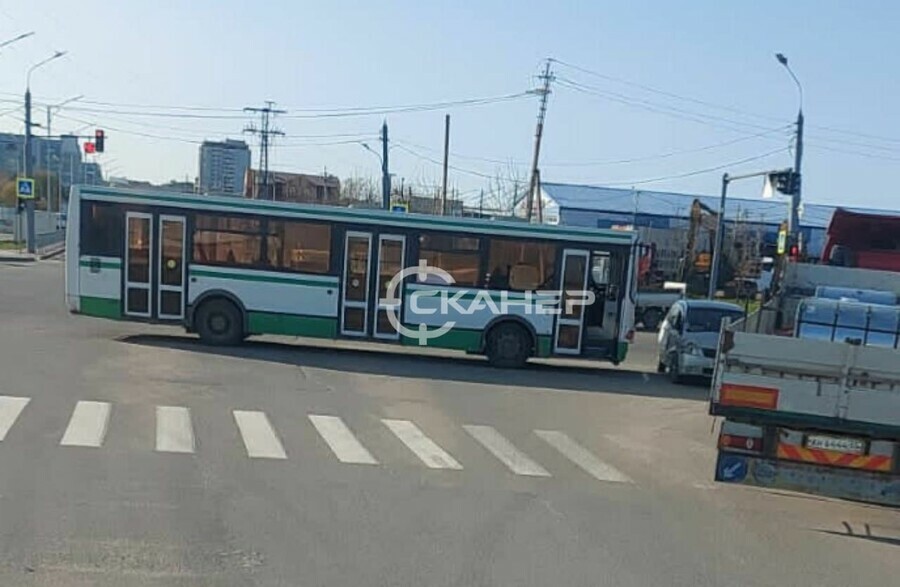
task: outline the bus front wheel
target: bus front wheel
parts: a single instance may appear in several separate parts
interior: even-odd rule
[[[195,329],[204,343],[219,346],[234,345],[240,343],[244,338],[241,312],[232,302],[221,298],[217,298],[206,301],[198,308],[195,323]]]
[[[504,368],[515,368],[523,366],[531,354],[532,344],[531,336],[522,325],[511,322],[504,322],[492,328],[488,334],[486,349],[487,358],[492,366]]]

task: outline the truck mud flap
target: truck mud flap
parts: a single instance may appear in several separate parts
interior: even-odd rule
[[[716,461],[715,480],[721,482],[793,491],[891,506],[900,507],[900,476],[760,458],[746,455],[720,451]]]

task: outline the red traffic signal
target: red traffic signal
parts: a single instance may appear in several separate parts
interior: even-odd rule
[[[91,142],[85,142],[83,146],[84,152],[87,154],[91,154],[95,153],[97,149],[96,148],[95,144]]]
[[[100,153],[104,152],[105,144],[105,134],[103,130],[97,129],[95,132],[95,142],[96,152]]]

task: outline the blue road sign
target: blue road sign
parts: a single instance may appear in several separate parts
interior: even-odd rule
[[[718,468],[718,476],[719,480],[727,482],[733,482],[742,481],[746,477],[748,470],[748,465],[746,457],[731,455],[724,455],[719,459]]]
[[[30,178],[17,178],[17,194],[20,199],[34,199],[34,180]]]

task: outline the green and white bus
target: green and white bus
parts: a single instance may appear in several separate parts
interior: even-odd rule
[[[636,243],[633,232],[527,224],[517,222],[393,213],[384,211],[76,185],[70,197],[66,241],[66,301],[71,313],[105,318],[182,325],[210,345],[236,344],[253,335],[269,334],[354,340],[455,349],[484,355],[497,366],[519,366],[531,357],[580,357],[621,362],[633,337]],[[591,292],[590,304],[564,303],[579,297],[569,292]],[[536,311],[538,306],[560,308],[556,312]],[[440,269],[426,274],[424,267]]]

